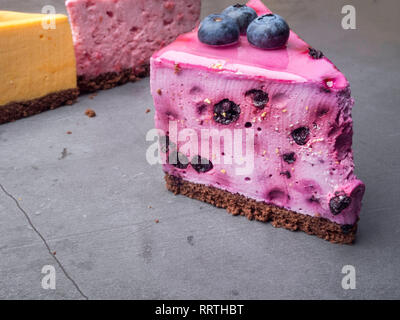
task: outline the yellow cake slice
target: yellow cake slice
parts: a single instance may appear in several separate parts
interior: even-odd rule
[[[72,104],[76,99],[79,93],[77,87],[76,64],[71,32],[67,16],[58,14],[51,17],[41,14],[34,14],[4,11],[0,11],[0,124],[12,121],[29,116],[67,104]]]

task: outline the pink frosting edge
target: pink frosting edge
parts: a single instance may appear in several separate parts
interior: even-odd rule
[[[180,67],[207,69],[217,72],[229,73],[250,78],[271,79],[288,82],[314,82],[327,87],[331,90],[339,91],[349,86],[348,80],[332,62],[326,57],[316,60],[310,57],[308,53],[309,45],[295,33],[291,31],[287,47],[276,50],[264,50],[253,47],[248,42],[246,36],[241,36],[239,43],[229,47],[213,47],[200,43],[197,37],[197,28],[192,31],[178,37],[176,41],[153,54],[152,59],[156,63],[171,65],[178,63]],[[255,10],[259,16],[272,12],[259,0],[251,0],[246,4]]]

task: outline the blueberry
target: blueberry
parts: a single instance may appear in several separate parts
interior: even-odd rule
[[[201,115],[206,111],[208,106],[205,104],[201,104],[197,106],[197,112],[200,116]]]
[[[291,173],[288,171],[283,171],[285,172],[281,172],[280,175],[284,175],[285,176],[289,179],[291,178]]]
[[[291,153],[287,153],[283,154],[283,160],[289,164],[291,164],[295,162],[296,161],[296,157],[294,152],[289,152]]]
[[[344,194],[344,193],[342,194],[338,194],[330,200],[329,204],[330,210],[331,211],[333,215],[337,215],[347,208],[348,208],[351,203],[351,198]]]
[[[174,166],[179,169],[185,169],[188,167],[189,161],[188,159],[183,153],[179,152],[172,152],[174,153],[170,153],[168,159],[168,163]]]
[[[256,107],[259,109],[263,109],[266,105],[268,103],[269,99],[268,93],[265,92],[261,90],[255,89],[251,89],[245,93],[245,96],[251,98],[254,105]]]
[[[222,14],[228,15],[236,21],[238,25],[240,30],[240,34],[246,34],[247,29],[249,24],[255,19],[257,18],[257,14],[255,10],[245,5],[237,4],[236,5],[230,6],[224,10],[223,10]]]
[[[278,200],[282,200],[286,198],[284,197],[288,197],[285,192],[278,188],[275,188],[270,191],[269,191],[267,195],[267,199],[270,201]]]
[[[308,139],[310,131],[308,127],[301,127],[292,131],[291,134],[292,137],[296,143],[296,144],[301,145],[305,145]]]
[[[218,46],[232,44],[236,43],[239,39],[240,35],[239,27],[234,19],[228,16],[220,14],[213,14],[206,17],[201,23],[200,27],[198,31],[198,37],[201,42],[210,45]]]
[[[324,55],[321,51],[310,47],[308,50],[309,50],[309,55],[314,59],[320,59],[324,57]]]
[[[321,201],[314,195],[313,195],[308,199],[310,203],[318,203]]]
[[[213,169],[213,165],[212,162],[207,159],[203,158],[199,155],[192,157],[191,165],[195,171],[196,171],[199,173],[204,173],[209,171]]]
[[[345,225],[341,225],[341,229],[343,233],[344,234],[348,234],[353,230],[354,226],[352,225],[347,224]]]
[[[159,142],[161,150],[164,153],[168,153],[171,148],[172,150],[176,148],[176,144],[170,140],[169,136],[164,136],[159,138]]]
[[[222,124],[227,125],[235,121],[239,118],[241,111],[240,107],[236,104],[228,99],[224,99],[214,105],[214,120],[218,123]]]
[[[247,30],[247,36],[249,43],[256,47],[263,49],[275,49],[280,48],[285,46],[289,38],[290,33],[290,29],[288,25],[284,19],[278,15],[274,14],[266,14],[252,21],[249,26]]]

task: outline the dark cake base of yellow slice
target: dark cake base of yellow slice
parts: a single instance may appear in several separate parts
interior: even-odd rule
[[[227,191],[215,188],[215,187],[192,183],[166,173],[165,177],[167,189],[175,194],[179,194],[208,203],[220,208],[223,208],[233,215],[240,215],[245,216],[250,220],[255,220],[263,222],[269,222],[275,227],[284,228],[293,231],[299,230],[318,237],[333,243],[350,244],[354,242],[357,229],[357,223],[352,226],[342,226],[326,219],[297,213],[289,210],[265,203],[256,201],[239,194],[233,194]]]
[[[2,124],[15,121],[19,119],[35,115],[48,110],[52,110],[64,105],[69,105],[73,104],[76,100],[79,94],[79,89],[70,89],[63,91],[52,93],[40,98],[32,100],[20,102],[14,102],[1,106],[0,107],[0,124]]]

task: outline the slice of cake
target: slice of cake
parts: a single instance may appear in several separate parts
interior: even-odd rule
[[[156,109],[155,122],[160,136],[161,150],[168,189],[176,194],[182,194],[226,209],[234,215],[244,215],[251,219],[271,222],[273,226],[302,231],[336,243],[352,243],[355,237],[365,185],[354,175],[351,110],[354,103],[346,77],[319,51],[311,47],[293,32],[282,18],[273,14],[258,0],[252,0],[246,6],[236,5],[233,14],[211,15],[202,22],[199,29],[181,36],[170,45],[154,54],[151,60],[151,89]],[[247,27],[247,35],[242,33],[245,21],[240,11],[254,11],[258,17]]]
[[[72,27],[77,61],[78,85],[82,92],[88,92],[103,89],[107,89],[148,75],[149,59],[155,51],[172,42],[180,34],[192,30],[198,22],[201,4],[200,0],[103,0],[67,0],[66,5]]]
[[[0,124],[12,121],[39,113],[46,110],[53,109],[65,104],[72,104],[76,99],[79,93],[77,87],[75,58],[70,27],[67,16],[61,15],[55,15],[53,21],[55,28],[48,27],[52,21],[47,21],[47,16],[40,14],[32,14],[4,11],[0,11]]]

